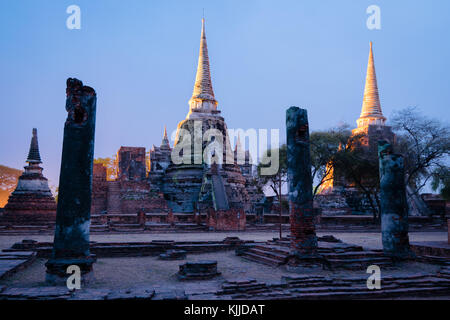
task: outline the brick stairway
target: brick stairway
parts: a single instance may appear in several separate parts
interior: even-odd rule
[[[252,245],[240,255],[243,258],[252,261],[276,267],[282,265],[286,263],[289,256],[289,252],[286,248],[269,245]]]
[[[230,300],[234,299],[241,300],[282,300],[305,299],[374,299],[403,297],[450,296],[450,278],[443,277],[439,274],[392,276],[381,277],[381,289],[368,289],[367,284],[367,277],[355,277],[339,278],[309,275],[307,276],[295,276],[283,277],[281,282],[275,283],[265,283],[252,279],[224,282],[221,290],[214,293],[200,294],[189,297],[191,299],[223,299]]]
[[[352,245],[338,242],[322,241],[319,240],[318,254],[324,258],[324,268],[334,270],[342,269],[349,270],[358,270],[374,264],[385,267],[391,266],[392,262],[390,258],[384,256],[381,251],[371,250],[365,250],[360,246]],[[237,250],[237,254],[245,259],[275,267],[286,264],[290,256],[289,241],[270,241],[264,244],[245,245]]]
[[[212,178],[212,181],[214,196],[216,204],[216,210],[227,210],[229,209],[229,205],[226,193],[224,184],[221,176],[219,175],[212,175],[211,180]]]
[[[121,201],[120,197],[121,193],[120,186],[120,181],[112,181],[108,182],[108,188],[107,209],[107,213],[110,214],[121,214],[121,205],[120,207]]]

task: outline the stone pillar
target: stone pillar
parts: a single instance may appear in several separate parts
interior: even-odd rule
[[[145,230],[146,218],[146,216],[145,211],[146,210],[143,209],[139,210],[138,215],[138,224],[142,226]]]
[[[450,219],[447,220],[448,228],[448,242],[450,245]]]
[[[65,283],[67,266],[76,265],[80,267],[83,281],[92,270],[92,266],[96,258],[90,254],[89,241],[90,217],[94,145],[94,141],[96,110],[96,94],[93,88],[85,86],[77,79],[69,78],[67,82],[66,97],[66,109],[69,114],[65,123],[57,208],[56,223],[53,250],[51,258],[46,264],[47,268],[47,281],[51,283]]]
[[[381,221],[382,237],[383,250],[386,254],[395,258],[405,258],[410,256],[409,240],[408,233],[408,208],[406,199],[404,161],[402,156],[397,154],[393,154],[392,145],[385,141],[379,141],[378,146],[380,181]]]
[[[291,231],[291,246],[294,254],[299,257],[304,257],[315,256],[317,252],[318,240],[315,232],[312,189],[312,182],[310,156],[309,132],[307,110],[296,107],[290,107],[286,113],[287,145],[287,156],[289,195],[290,225]]]

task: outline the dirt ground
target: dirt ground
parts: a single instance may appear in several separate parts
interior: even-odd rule
[[[198,254],[188,254],[187,260],[169,261],[160,260],[156,257],[100,258],[94,266],[94,272],[95,280],[90,283],[89,288],[123,289],[146,286],[171,290],[176,288],[187,290],[191,289],[202,290],[218,288],[224,280],[232,280],[246,278],[252,278],[264,282],[279,282],[282,276],[295,275],[299,274],[288,271],[283,267],[276,268],[249,261],[235,255],[234,251]],[[176,275],[180,265],[186,261],[199,261],[202,260],[216,260],[218,264],[218,270],[223,274],[213,280],[197,282],[181,282],[177,280]],[[34,287],[45,286],[45,259],[38,259],[33,265],[0,282],[0,284],[9,287]],[[407,275],[423,273],[435,273],[440,267],[427,265],[422,263],[411,262],[398,265],[394,268],[382,270],[382,276],[393,275]],[[367,277],[366,268],[355,271],[342,271],[334,272],[317,269],[306,271],[301,274],[306,274],[336,277]]]
[[[188,254],[187,260],[169,261],[160,260],[156,257],[99,258],[94,267],[94,279],[88,286],[92,288],[123,289],[145,286],[169,290],[178,289],[189,291],[216,291],[224,280],[251,278],[264,282],[279,282],[283,276],[296,274],[281,267],[276,268],[249,261],[235,255],[234,251],[197,254]],[[157,240],[174,240],[178,241],[201,240],[221,240],[228,236],[237,236],[245,240],[265,241],[277,236],[278,232],[228,232],[226,233],[208,233],[112,234],[97,234],[91,235],[91,240],[99,242],[135,242]],[[197,282],[181,282],[177,280],[176,275],[180,265],[186,261],[198,261],[201,260],[218,260],[218,270],[223,274],[213,280]],[[8,287],[34,287],[45,286],[45,259],[37,259],[32,265],[6,279],[0,281],[0,285],[4,285]],[[381,248],[381,237],[379,233],[356,233],[329,233],[347,243],[362,245],[367,248]],[[429,273],[436,273],[439,267],[416,262],[408,262],[389,269],[382,270],[382,276],[393,275],[405,275]],[[33,239],[39,241],[52,241],[52,235],[34,235],[30,236],[16,235],[0,235],[0,248],[4,249],[23,239]],[[303,274],[310,274],[335,277],[367,277],[366,268],[360,270],[332,272],[319,269],[304,271]],[[448,235],[444,232],[417,232],[410,234],[410,241],[446,241]]]

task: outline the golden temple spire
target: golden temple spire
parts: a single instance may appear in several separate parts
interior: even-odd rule
[[[369,124],[373,124],[384,125],[386,119],[382,113],[378,89],[375,68],[373,53],[373,49],[372,42],[370,42],[370,48],[368,64],[367,69],[366,79],[363,102],[362,109],[360,117],[357,121],[358,127],[362,127]]]
[[[214,95],[211,78],[210,70],[210,66],[207,45],[205,29],[205,20],[203,17],[202,22],[202,27],[201,36],[200,47],[196,77],[192,98],[190,99],[191,109],[213,109],[217,106],[217,102]],[[204,101],[210,102],[207,106],[203,105]]]

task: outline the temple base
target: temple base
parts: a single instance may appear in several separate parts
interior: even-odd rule
[[[94,280],[93,265],[96,261],[96,255],[92,255],[85,258],[61,258],[51,259],[45,264],[47,268],[46,273],[46,283],[56,286],[67,286],[67,279],[75,273],[67,272],[69,267],[74,265],[79,267],[81,272],[81,285],[84,285]]]
[[[417,256],[414,252],[409,249],[408,250],[404,250],[400,252],[383,251],[384,255],[385,256],[390,258],[395,262],[401,262],[411,260],[413,260],[418,257]]]
[[[324,257],[319,254],[315,253],[305,254],[292,251],[289,257],[288,256],[288,261],[286,267],[288,271],[295,272],[302,272],[307,270],[309,271],[318,270],[322,270],[326,264]]]

